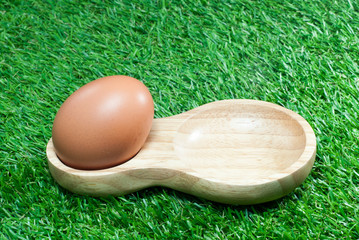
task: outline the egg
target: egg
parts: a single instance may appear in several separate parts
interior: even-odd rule
[[[118,76],[120,75],[100,78],[89,83],[80,88],[67,98],[58,111],[53,123],[52,138],[55,151],[59,159],[65,164],[73,168],[88,170],[101,169],[111,167],[122,163],[130,159],[139,152],[149,134],[151,127],[154,114],[154,105],[152,97],[149,91],[145,85],[137,79],[127,76]]]

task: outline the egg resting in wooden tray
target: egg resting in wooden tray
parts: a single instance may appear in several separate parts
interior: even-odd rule
[[[68,98],[60,109],[54,121],[53,138],[48,142],[47,153],[50,172],[57,182],[65,188],[75,193],[95,196],[122,195],[153,186],[163,186],[218,202],[244,205],[261,203],[277,199],[291,192],[306,179],[314,163],[316,152],[316,140],[314,132],[306,120],[296,113],[278,105],[262,101],[239,99],[225,100],[209,103],[180,114],[165,118],[153,119],[153,100],[146,87],[136,79],[124,76],[111,76],[94,81],[81,88]],[[121,90],[127,89],[124,85],[132,85],[132,90],[121,96]],[[90,98],[93,103],[87,104]],[[88,89],[82,90],[92,83]]]

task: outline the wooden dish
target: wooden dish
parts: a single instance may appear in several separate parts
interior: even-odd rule
[[[151,131],[144,146],[137,155],[130,160],[122,164],[111,168],[100,170],[82,170],[74,169],[63,164],[56,155],[51,138],[47,146],[47,153],[49,168],[52,175],[59,184],[72,192],[94,196],[117,195],[122,195],[153,186],[164,186],[207,199],[223,203],[247,205],[261,203],[277,199],[287,194],[303,182],[312,168],[316,153],[316,138],[312,129],[305,119],[292,111],[271,103],[253,100],[223,100],[203,105],[184,113],[164,118],[154,119]]]

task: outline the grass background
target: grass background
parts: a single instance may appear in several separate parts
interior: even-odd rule
[[[0,238],[39,239],[48,238],[61,239],[94,238],[180,238],[207,239],[238,238],[281,238],[359,239],[359,224],[359,146],[359,66],[359,3],[353,0],[337,1],[268,0],[216,1],[59,1],[0,1]],[[128,75],[144,81],[152,94],[155,104],[155,118],[179,113],[208,102],[221,99],[243,98],[263,100],[279,104],[300,114],[311,124],[317,136],[318,146],[317,159],[311,174],[299,188],[280,200],[255,206],[233,206],[219,204],[190,196],[170,189],[153,188],[116,198],[92,198],[73,194],[59,187],[49,174],[44,147],[51,136],[52,121],[63,101],[74,91],[91,80],[114,74]]]

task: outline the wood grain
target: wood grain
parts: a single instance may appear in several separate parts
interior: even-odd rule
[[[316,153],[316,140],[314,132],[306,120],[296,113],[280,106],[267,102],[252,100],[237,100],[225,100],[209,103],[181,114],[165,118],[154,119],[151,131],[144,146],[137,155],[127,162],[109,169],[85,171],[71,168],[65,165],[57,158],[51,138],[47,146],[47,153],[50,172],[57,182],[66,189],[76,193],[95,196],[122,195],[152,186],[164,186],[207,199],[223,203],[247,205],[261,203],[277,199],[287,194],[303,182],[312,168]]]

